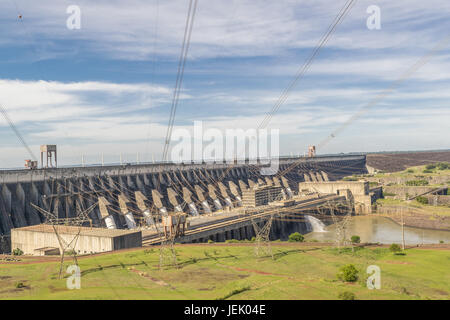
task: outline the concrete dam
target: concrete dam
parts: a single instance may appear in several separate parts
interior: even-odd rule
[[[279,174],[272,176],[261,175],[260,170],[265,165],[244,163],[230,165],[226,163],[178,164],[168,163],[110,166],[60,168],[49,168],[29,170],[0,170],[0,234],[3,239],[8,237],[12,229],[44,223],[47,218],[32,206],[33,204],[51,213],[58,218],[75,218],[79,212],[97,203],[98,204],[89,214],[91,226],[121,229],[131,229],[149,224],[152,217],[149,212],[157,212],[162,215],[172,212],[183,212],[190,216],[202,216],[243,206],[243,192],[254,185],[277,186],[282,194],[287,198],[298,191],[298,183],[306,180],[311,181],[338,180],[347,175],[366,173],[366,155],[337,155],[339,156],[291,157],[279,159]]]

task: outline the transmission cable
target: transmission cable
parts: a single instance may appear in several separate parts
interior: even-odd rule
[[[162,160],[165,161],[167,160],[168,151],[172,134],[172,131],[179,99],[184,72],[186,60],[189,48],[190,42],[194,21],[197,4],[198,0],[190,0],[189,5],[185,28],[183,41],[180,55],[175,86],[173,94],[173,98],[172,102],[171,109],[167,131],[163,151],[163,155]],[[193,1],[194,3],[192,7]]]

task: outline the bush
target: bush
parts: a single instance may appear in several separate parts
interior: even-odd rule
[[[346,291],[344,292],[339,293],[338,298],[341,300],[356,300],[356,298],[355,294],[351,292]]]
[[[239,240],[235,239],[229,239],[224,241],[226,242],[224,243],[239,243]]]
[[[436,164],[428,164],[428,166],[427,164],[425,168],[428,170],[431,170],[436,168]]]
[[[358,181],[358,178],[353,176],[347,177],[349,176],[345,177],[341,180],[346,181]]]
[[[415,198],[416,201],[422,204],[428,204],[429,202],[428,203],[428,198],[427,198],[423,196],[419,196]]]
[[[450,169],[450,163],[444,162],[440,163],[438,163],[437,166],[438,170],[445,170]]]
[[[405,172],[410,173],[414,173],[414,170],[413,169],[409,169]]]
[[[393,243],[389,248],[389,250],[395,254],[400,252],[401,250],[400,246],[397,244]]]
[[[428,185],[428,181],[424,180],[409,180],[411,181],[407,181],[404,183],[408,186],[423,186]]]
[[[23,282],[19,282],[17,283],[16,283],[15,287],[18,288],[24,288],[25,286]]]
[[[253,236],[250,241],[253,242],[257,241],[256,240],[256,237]]]
[[[304,241],[304,237],[300,233],[296,232],[289,235],[289,242],[302,242]]]
[[[356,243],[360,243],[360,237],[356,235],[353,235],[351,238],[351,242],[355,244]]]
[[[13,250],[13,255],[19,256],[24,254],[24,253],[21,249],[17,248]]]
[[[340,272],[337,274],[337,278],[342,281],[349,282],[356,282],[358,279],[358,271],[354,265],[353,264],[349,264],[340,268]]]
[[[210,239],[206,242],[210,244],[214,243],[214,241]]]
[[[431,170],[426,169],[422,171],[424,172],[422,173],[433,173],[433,171]]]

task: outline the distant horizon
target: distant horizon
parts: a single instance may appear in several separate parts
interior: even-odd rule
[[[324,154],[318,152],[317,156],[327,156],[350,155],[358,155],[381,154],[391,154],[414,153],[424,153],[428,152],[432,153],[437,152],[450,152],[450,149],[437,149],[433,150],[407,150],[385,151],[363,152],[332,153]],[[106,162],[105,160],[103,166],[138,165],[144,165],[153,164],[153,161],[141,161],[138,163],[135,161],[124,161],[120,165],[120,161],[116,162]],[[61,163],[58,158],[58,168],[82,167],[81,163],[71,163],[67,164]],[[93,167],[102,166],[102,163],[100,162],[85,162],[84,167]],[[0,171],[17,170],[25,169],[23,167],[4,167],[0,166]],[[299,157],[304,157],[304,154],[295,154],[291,155],[287,154],[285,155],[280,155],[280,158]],[[155,159],[155,164],[160,164],[165,163],[160,160]],[[215,161],[212,159],[203,159],[204,161],[209,163]],[[39,169],[40,167],[40,159],[38,162]],[[220,160],[216,160],[216,162],[220,162]],[[171,163],[169,160],[167,163]]]

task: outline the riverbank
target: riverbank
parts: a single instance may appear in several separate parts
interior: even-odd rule
[[[432,230],[450,231],[450,217],[435,215],[430,215],[411,212],[399,213],[401,212],[394,212],[390,213],[377,213],[374,215],[387,218],[393,221],[399,225],[400,227],[403,222],[406,227],[425,229]]]

